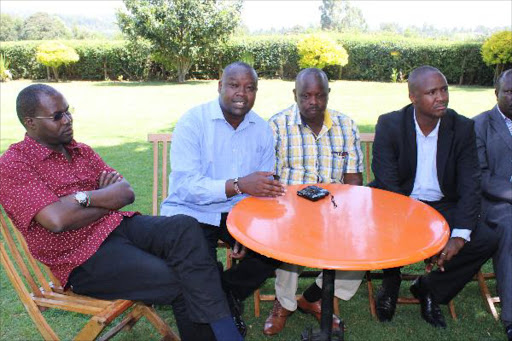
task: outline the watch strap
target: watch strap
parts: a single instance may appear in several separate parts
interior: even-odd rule
[[[239,182],[239,178],[237,177],[236,177],[233,182],[234,189],[237,194],[240,195],[244,193],[240,190],[238,182]]]

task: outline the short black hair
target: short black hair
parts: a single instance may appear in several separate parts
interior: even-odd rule
[[[408,78],[408,87],[409,93],[414,92],[415,89],[419,78],[424,75],[428,73],[438,73],[442,75],[444,78],[444,76],[440,70],[434,67],[427,65],[423,65],[413,70],[410,74]]]
[[[60,93],[56,89],[48,85],[44,84],[32,84],[21,91],[18,95],[16,101],[16,109],[18,118],[24,126],[24,117],[34,117],[38,108],[40,104],[40,99],[41,95],[53,96]]]
[[[508,69],[508,70],[503,71],[498,77],[496,80],[495,87],[496,91],[498,91],[499,93],[502,84],[506,76],[507,76],[512,73],[512,69]]]
[[[328,82],[328,78],[326,74],[323,70],[316,68],[308,68],[301,70],[297,75],[295,83],[295,85],[296,89],[298,85],[306,76],[311,75],[313,75],[322,82],[325,88],[328,89],[329,87]]]
[[[250,65],[246,63],[240,61],[236,61],[226,66],[223,71],[222,79],[224,80],[224,75],[228,74],[232,71],[239,68],[243,68],[250,72],[257,83],[258,81],[258,76],[254,68]]]

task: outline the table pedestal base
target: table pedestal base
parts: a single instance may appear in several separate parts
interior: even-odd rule
[[[344,340],[343,323],[341,323],[341,329],[338,331],[333,331],[331,334],[330,338],[326,338],[326,335],[320,330],[315,330],[313,331],[311,327],[307,328],[302,332],[301,337],[301,341],[323,341],[327,340],[336,341],[342,341]]]
[[[340,331],[332,331],[333,302],[334,292],[334,285],[335,271],[324,269],[323,271],[322,290],[322,294],[320,330],[311,331],[313,330],[309,327],[302,333],[301,338],[302,341],[343,341],[344,337],[344,326],[342,320],[340,323]]]

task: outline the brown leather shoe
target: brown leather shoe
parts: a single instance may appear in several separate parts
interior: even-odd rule
[[[321,318],[321,300],[314,302],[308,302],[302,295],[297,301],[298,307],[302,312],[313,315],[320,324]],[[333,318],[332,331],[336,331],[340,330],[340,318],[333,313]]]
[[[281,306],[278,300],[276,299],[272,310],[265,322],[263,332],[266,335],[273,335],[277,334],[284,328],[286,321],[287,317],[291,315],[293,311],[290,311]]]

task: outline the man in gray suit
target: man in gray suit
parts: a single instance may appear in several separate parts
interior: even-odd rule
[[[497,105],[489,111],[484,112],[474,118],[477,143],[478,155],[482,172],[482,214],[481,223],[487,225],[496,231],[500,237],[498,249],[493,258],[495,271],[497,278],[497,285],[502,307],[501,317],[509,341],[512,341],[512,203],[512,68],[501,74],[496,82],[495,93],[497,97]]]

